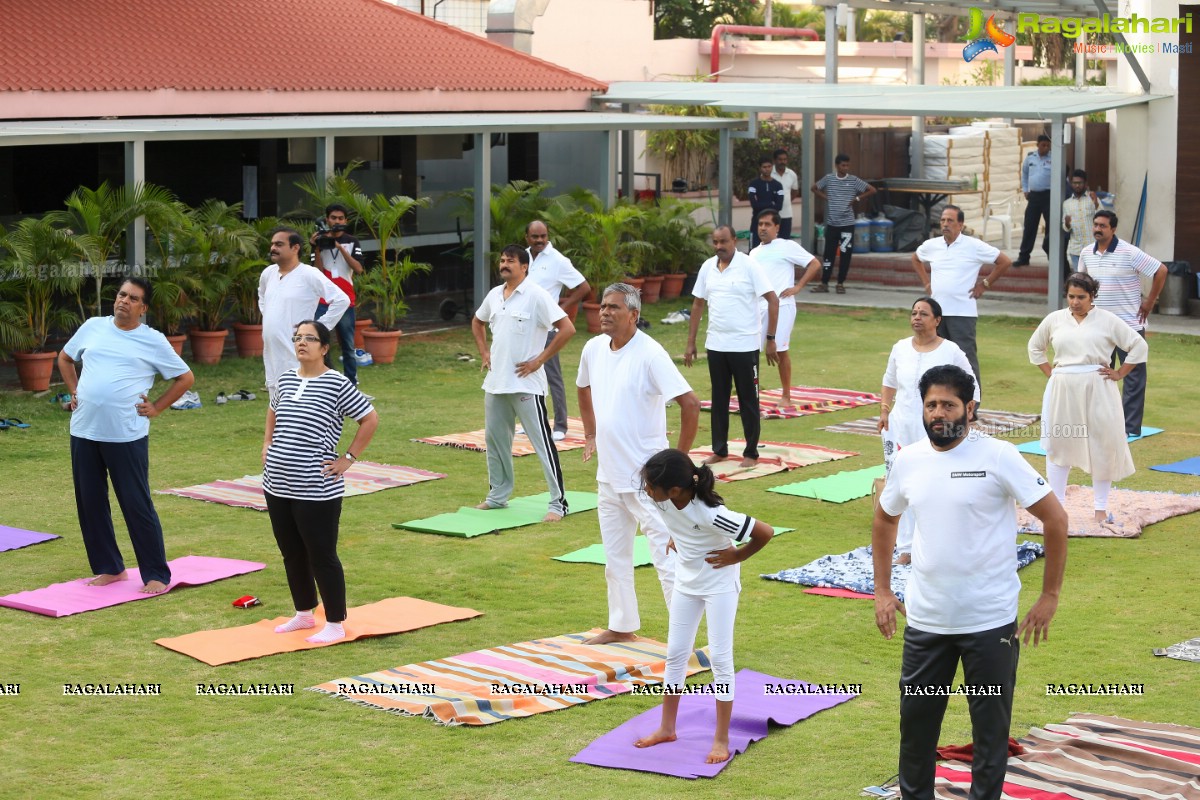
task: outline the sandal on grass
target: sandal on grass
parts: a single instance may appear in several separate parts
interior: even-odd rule
[[[246,390],[239,390],[238,392],[228,395],[228,400],[233,401],[248,401],[256,399],[256,395]]]
[[[17,418],[9,418],[0,420],[0,424],[2,424],[6,427],[10,427],[26,429],[30,427],[30,425]]]

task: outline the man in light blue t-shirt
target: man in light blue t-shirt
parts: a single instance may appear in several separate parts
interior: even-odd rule
[[[108,495],[108,479],[112,482],[132,542],[145,594],[166,592],[171,580],[161,526],[152,501],[148,478],[148,434],[151,420],[177,400],[194,384],[194,375],[160,332],[140,323],[151,298],[151,285],[143,278],[127,278],[117,292],[113,317],[95,317],[84,322],[57,357],[58,368],[71,395],[71,458],[77,509],[82,535],[94,578],[88,585],[102,586],[129,578],[114,533]],[[147,399],[157,374],[174,381],[155,402]],[[82,376],[76,371],[75,360],[83,360]]]

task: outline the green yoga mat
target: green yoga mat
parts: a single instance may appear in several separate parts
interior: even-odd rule
[[[879,465],[871,468],[840,472],[827,476],[771,488],[767,491],[802,497],[807,497],[837,503],[842,503],[871,495],[873,480],[885,477],[885,465]]]
[[[401,523],[393,523],[393,528],[467,538],[494,533],[504,529],[520,527],[541,522],[547,511],[550,496],[547,492],[537,495],[512,499],[506,508],[482,510],[471,507],[462,507],[455,512]],[[566,497],[570,514],[597,509],[598,495],[594,493],[567,491]]]
[[[606,564],[605,552],[602,543],[597,543],[576,551],[554,558],[553,560],[571,563],[584,563],[602,565]],[[633,562],[634,568],[653,564],[648,539],[642,535],[637,535],[634,540]],[[793,528],[774,527],[775,536],[794,530]]]

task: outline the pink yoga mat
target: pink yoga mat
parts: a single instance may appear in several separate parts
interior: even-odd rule
[[[132,567],[128,572],[128,579],[103,586],[87,586],[90,577],[0,597],[0,606],[56,617],[62,617],[163,595],[142,594],[139,590],[144,584],[137,569]],[[242,560],[189,555],[168,562],[173,577],[167,592],[184,585],[199,585],[264,569],[266,564]]]
[[[712,696],[695,694],[682,696],[677,721],[677,740],[642,749],[633,746],[635,740],[656,730],[661,719],[661,708],[657,706],[637,716],[594,741],[572,758],[572,762],[655,773],[684,778],[715,777],[738,754],[746,751],[750,743],[766,737],[769,721],[786,727],[822,711],[853,699],[858,694],[788,694],[789,687],[812,686],[804,682],[785,680],[743,668],[736,673],[736,692],[730,729],[730,760],[716,764],[706,764],[705,759],[711,748],[715,725],[715,702]]]
[[[56,535],[32,531],[0,525],[0,551],[5,551],[17,549],[55,539],[62,538]]]
[[[862,593],[842,588],[824,587],[811,587],[803,590],[803,593],[807,594],[840,598],[859,599],[874,599],[874,595],[870,594]]]

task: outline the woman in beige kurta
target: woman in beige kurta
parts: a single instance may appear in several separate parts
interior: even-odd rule
[[[1124,432],[1124,416],[1117,384],[1138,364],[1148,361],[1147,342],[1117,316],[1093,305],[1100,286],[1090,275],[1075,273],[1066,280],[1067,308],[1048,314],[1028,341],[1029,359],[1049,378],[1043,399],[1041,444],[1047,455],[1047,477],[1058,500],[1063,501],[1071,467],[1079,467],[1092,475],[1097,521],[1107,518],[1107,498],[1112,482],[1133,475],[1134,467]],[[1110,368],[1111,354],[1116,347],[1129,353],[1119,370]],[[1046,356],[1048,346],[1054,350],[1053,370]]]

